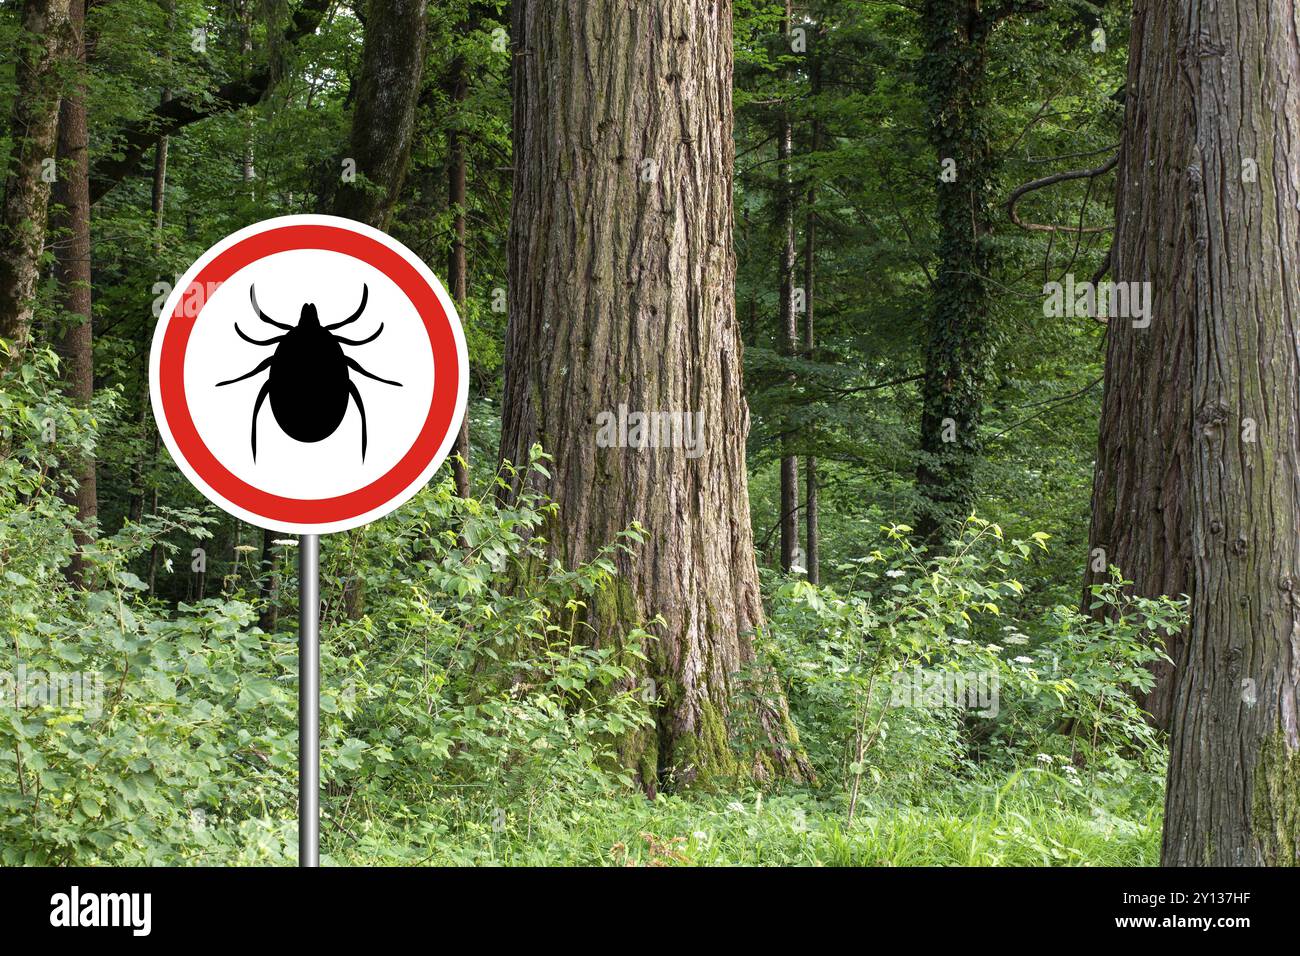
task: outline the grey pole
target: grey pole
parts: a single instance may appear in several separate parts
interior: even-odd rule
[[[299,626],[299,867],[319,867],[319,582],[319,535],[301,535],[299,543],[299,575],[300,593]]]

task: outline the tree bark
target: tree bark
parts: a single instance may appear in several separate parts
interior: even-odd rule
[[[58,342],[64,390],[75,405],[88,408],[93,398],[94,384],[88,143],[84,80],[79,77],[61,101],[57,138],[58,178],[53,188],[54,211],[50,221],[55,237],[55,271],[65,323]],[[75,535],[77,547],[65,572],[71,582],[84,585],[84,549],[90,544],[97,515],[96,463],[93,456],[76,454],[69,460],[77,485],[69,496],[76,508],[80,528]],[[85,0],[70,0],[71,58],[84,73],[86,58],[85,25]]]
[[[454,113],[448,131],[449,160],[448,175],[448,199],[453,218],[453,234],[448,266],[448,277],[450,292],[458,310],[463,310],[467,295],[466,222],[467,184],[467,161],[461,126],[463,105],[468,95],[468,82],[464,57],[457,55],[450,64],[449,93]],[[469,420],[465,415],[453,451],[453,474],[457,495],[464,499],[470,496],[469,475]]]
[[[734,308],[732,82],[732,26],[730,3],[694,0],[632,5],[616,0],[522,0],[513,5],[514,179],[509,255],[512,307],[508,324],[501,456],[525,464],[535,442],[553,456],[549,478],[532,472],[529,483],[559,505],[547,533],[553,555],[569,567],[588,560],[636,520],[647,529],[646,541],[616,558],[619,580],[593,602],[588,615],[600,645],[616,647],[631,624],[661,616],[644,681],[656,698],[657,732],[625,740],[623,757],[649,791],[666,782],[701,783],[721,774],[799,777],[807,771],[779,691],[740,703],[737,673],[754,662],[753,633],[764,624],[749,514],[745,451],[749,414],[743,397],[741,344]],[[621,405],[633,412],[694,414],[703,427],[700,447],[644,447],[607,426]],[[756,755],[740,760],[730,743],[741,706],[763,731]]]
[[[992,234],[995,217],[995,162],[989,138],[990,121],[986,72],[989,36],[997,22],[993,14],[981,11],[978,0],[925,0],[922,16],[925,49],[921,72],[930,123],[929,136],[940,163],[936,184],[939,261],[933,286],[925,354],[917,484],[920,501],[916,524],[919,536],[940,543],[956,523],[967,517],[975,499],[977,466],[982,455],[981,426],[984,385],[993,354],[988,278],[994,265]],[[956,178],[945,181],[944,172]]]
[[[61,90],[60,66],[70,53],[70,0],[24,0],[16,68],[16,87],[11,124],[13,137],[0,209],[0,338],[8,342],[13,355],[22,351],[30,335],[40,256],[45,242],[50,185],[43,174],[55,157]]]
[[[1132,20],[1124,129],[1116,184],[1116,229],[1111,252],[1110,275],[1114,282],[1150,282],[1150,324],[1116,316],[1108,320],[1104,388],[1092,498],[1089,553],[1085,575],[1085,608],[1091,610],[1090,585],[1108,580],[1110,566],[1117,566],[1135,594],[1148,597],[1184,595],[1190,588],[1191,539],[1184,506],[1191,451],[1191,331],[1195,313],[1187,267],[1196,235],[1186,232],[1179,206],[1186,201],[1185,111],[1171,106],[1185,96],[1169,34],[1172,12],[1165,4],[1138,3]],[[1167,641],[1170,660],[1152,665],[1157,682],[1141,701],[1157,726],[1169,729],[1176,668],[1186,642],[1181,634]]]
[[[794,278],[796,260],[794,190],[791,163],[793,148],[793,128],[788,106],[783,105],[779,114],[777,136],[778,166],[778,218],[782,244],[779,263],[779,320],[778,338],[782,355],[792,358],[799,354],[799,334],[798,319],[793,306]],[[799,519],[798,457],[789,450],[793,442],[792,425],[788,419],[782,422],[782,455],[780,464],[780,534],[781,568],[786,574],[792,570],[799,545]],[[792,0],[786,0],[782,34],[787,41],[791,34],[792,16]],[[792,392],[796,381],[792,375],[788,380]],[[784,74],[789,81],[789,69]]]
[[[805,457],[805,530],[806,546],[805,563],[808,582],[814,584],[820,584],[819,489],[818,459],[810,452]],[[813,208],[815,201],[815,187],[810,185],[808,191],[809,209],[805,226],[804,277],[804,291],[806,307],[804,353],[809,362],[813,361],[815,352],[815,313],[814,300],[816,217]]]
[[[817,221],[815,173],[810,173],[807,191],[807,210],[805,228],[804,269],[805,325],[804,355],[810,363],[814,361],[816,351],[815,312],[816,230]],[[817,457],[810,450],[805,459],[805,526],[806,549],[805,562],[808,581],[813,584],[820,584],[819,478]],[[810,81],[809,86],[810,94],[815,102],[821,91],[821,70],[819,46],[826,33],[821,29],[817,29],[814,42],[819,45],[813,49],[809,69]],[[814,118],[811,125],[810,150],[815,155],[821,148],[821,125],[819,119]]]
[[[259,614],[259,629],[268,634],[274,633],[278,625],[279,603],[275,547],[276,532],[263,528],[259,565],[258,588],[261,607]]]
[[[1294,71],[1300,39],[1294,4],[1285,0],[1236,0],[1210,5],[1188,0],[1141,0],[1136,14],[1138,79],[1167,93],[1156,128],[1170,165],[1147,167],[1143,181],[1176,184],[1161,252],[1176,263],[1175,310],[1161,320],[1190,319],[1193,416],[1186,507],[1191,533],[1192,602],[1187,651],[1174,699],[1162,860],[1165,865],[1299,865],[1300,851],[1300,539],[1300,374],[1295,277],[1300,271],[1300,102]]]
[[[333,199],[333,213],[386,230],[390,223],[407,168],[415,127],[415,111],[423,75],[427,4],[421,0],[388,0],[368,5],[363,52],[363,62],[347,157],[355,162],[356,180],[339,184]]]

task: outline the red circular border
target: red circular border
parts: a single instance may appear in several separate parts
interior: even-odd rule
[[[340,227],[301,224],[283,226],[250,236],[220,253],[200,270],[188,286],[206,289],[211,282],[223,283],[246,265],[276,253],[301,249],[316,249],[341,253],[365,261],[380,270],[396,283],[418,311],[431,343],[435,368],[434,390],[428,415],[414,444],[391,470],[368,485],[343,495],[324,499],[295,499],[268,493],[243,481],[224,467],[201,440],[190,414],[184,390],[184,360],[191,332],[202,308],[192,317],[184,315],[187,296],[182,295],[164,333],[159,362],[160,400],[175,444],[192,468],[213,490],[234,505],[268,520],[305,524],[322,524],[349,520],[371,512],[401,494],[420,477],[443,443],[455,413],[460,375],[458,352],[450,321],[435,291],[418,271],[397,252],[373,238]]]

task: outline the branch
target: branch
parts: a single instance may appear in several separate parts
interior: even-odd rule
[[[1028,231],[1049,232],[1063,232],[1085,234],[1105,232],[1113,229],[1113,225],[1099,226],[1063,226],[1025,222],[1019,216],[1016,210],[1017,203],[1027,193],[1063,182],[1084,178],[1091,179],[1104,175],[1114,169],[1118,164],[1119,154],[1117,154],[1101,166],[1091,169],[1072,170],[1058,173],[1026,183],[1013,191],[1006,204],[1010,220],[1019,227]]]
[[[1103,382],[1104,377],[1099,377],[1082,388],[1067,395],[1030,404],[1022,407],[1027,408],[1042,405],[1046,406],[1039,411],[1011,425],[987,439],[987,443],[991,443],[1006,434],[1042,416],[1056,406],[1080,397],[1090,391]]]
[[[273,69],[268,65],[246,77],[223,84],[213,92],[209,101],[176,98],[160,104],[147,119],[129,124],[118,134],[122,144],[120,155],[107,157],[96,163],[91,174],[91,203],[96,202],[136,169],[143,155],[155,145],[159,137],[173,134],[193,123],[208,117],[254,105],[261,101],[272,87]],[[293,16],[283,35],[283,43],[288,46],[315,32],[331,5],[332,0],[305,0]]]

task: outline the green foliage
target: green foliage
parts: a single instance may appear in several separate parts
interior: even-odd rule
[[[153,599],[129,565],[166,533],[208,538],[207,519],[196,512],[174,512],[96,541],[85,591],[68,585],[61,571],[71,557],[74,518],[47,476],[69,445],[42,439],[47,414],[70,415],[41,402],[52,364],[29,363],[4,383],[0,428],[7,451],[0,503],[0,559],[5,599],[0,605],[0,670],[6,675],[0,736],[0,843],[5,863],[284,862],[290,858],[296,797],[296,661],[293,634],[263,634],[241,575],[226,576],[223,596],[169,607]],[[536,532],[550,506],[533,496],[501,509],[490,495],[464,502],[444,482],[388,522],[383,546],[389,557],[367,570],[376,615],[349,621],[341,604],[326,608],[323,654],[322,739],[325,825],[346,833],[357,816],[417,820],[423,800],[458,792],[461,817],[488,819],[556,795],[608,794],[632,783],[613,756],[623,734],[649,726],[648,702],[629,690],[645,634],[635,630],[619,648],[592,646],[581,613],[590,597],[609,586],[614,567],[607,552],[580,569],[536,568],[543,555]],[[335,552],[326,567],[335,573],[365,548]],[[80,447],[80,431],[65,432]]]
[[[654,734],[653,702],[632,691],[651,641],[641,630],[611,647],[587,626],[587,610],[617,587],[613,551],[638,545],[636,528],[581,569],[547,563],[541,535],[554,506],[535,497],[500,506],[495,461],[502,379],[511,147],[506,5],[459,0],[431,6],[426,70],[408,176],[391,230],[442,274],[456,212],[446,200],[450,134],[467,150],[469,295],[460,307],[472,363],[470,417],[476,498],[460,500],[444,480],[377,525],[327,539],[323,560],[323,837],[328,860],[345,863],[824,864],[1152,864],[1156,859],[1163,743],[1135,702],[1182,605],[1131,597],[1118,577],[1095,589],[1096,614],[1075,608],[1099,400],[1101,326],[1042,316],[1042,282],[1097,267],[1107,236],[1026,234],[999,219],[988,252],[993,323],[977,357],[986,370],[976,487],[980,514],[944,552],[923,552],[896,521],[913,515],[927,310],[936,290],[934,44],[921,8],[853,1],[803,3],[792,26],[806,31],[802,52],[782,33],[783,3],[743,0],[735,7],[737,308],[745,343],[753,520],[761,558],[773,552],[780,448],[820,459],[824,587],[768,575],[769,625],[746,689],[784,684],[794,725],[819,774],[816,786],[765,795],[745,789],[643,799],[616,756],[629,735]],[[167,284],[216,239],[259,218],[324,208],[347,140],[365,28],[347,4],[290,47],[280,40],[295,4],[225,5],[122,0],[89,11],[95,53],[85,74],[92,164],[121,155],[124,131],[148,117],[164,95],[207,109],[221,86],[270,72],[269,94],[252,106],[207,117],[170,137],[161,226],[151,202],[153,154],[93,207],[96,399],[88,410],[63,402],[52,345],[63,327],[52,280],[39,290],[35,346],[0,382],[0,863],[293,863],[296,804],[295,546],[215,512],[160,451],[147,400],[147,350]],[[1016,185],[1071,166],[1101,163],[1117,141],[1127,12],[1071,1],[1001,21],[990,35],[979,132],[992,157],[979,182],[997,208]],[[784,355],[777,333],[780,178],[773,132],[783,114],[793,122],[798,287],[811,280],[816,346]],[[1060,224],[1107,221],[1110,185],[1088,179],[1029,193],[1019,207],[1026,220]],[[81,528],[69,503],[68,462],[92,455],[100,462],[98,527]],[[77,534],[92,533],[84,590],[64,576]],[[12,57],[0,58],[0,114],[10,115],[15,88]],[[467,100],[455,103],[444,80],[458,60],[470,78]],[[0,6],[0,49],[13,48],[18,6]],[[861,529],[884,525],[882,541],[867,551]],[[1110,32],[1107,49],[1091,48],[1097,26]],[[735,748],[761,745],[738,725]]]
[[[750,791],[731,796],[660,796],[652,801],[603,798],[579,805],[553,802],[531,817],[509,817],[503,826],[455,827],[448,822],[442,802],[427,807],[427,826],[419,831],[379,821],[339,854],[341,862],[360,865],[534,865],[617,866],[1155,866],[1159,859],[1160,813],[1149,794],[1135,802],[1094,803],[1050,772],[1032,771],[1005,779],[991,778],[934,794],[922,804],[877,799],[863,804],[853,824],[846,824],[841,804],[801,791],[766,795]]]
[[[1059,605],[1027,625],[1012,623],[1023,609],[1025,589],[1012,571],[1029,569],[1047,547],[1045,534],[1008,542],[999,527],[972,517],[946,551],[930,555],[909,540],[906,526],[886,527],[882,545],[844,570],[844,587],[816,587],[804,581],[783,582],[774,594],[766,659],[785,679],[794,718],[824,785],[846,788],[851,803],[862,788],[886,786],[913,799],[991,766],[1004,773],[1037,766],[1056,769],[1090,791],[1134,774],[1160,775],[1166,755],[1135,697],[1152,685],[1150,665],[1163,656],[1163,640],[1183,626],[1183,604],[1169,599],[1151,600],[1127,596],[1120,578],[1095,589],[1097,608],[1108,612],[1096,619]]]

